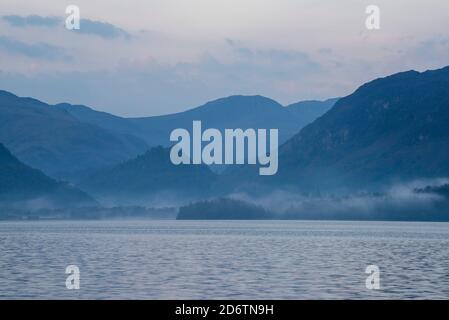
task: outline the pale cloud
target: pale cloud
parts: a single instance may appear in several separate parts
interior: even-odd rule
[[[62,26],[61,19],[60,17],[43,17],[36,15],[23,16],[15,15],[8,15],[1,18],[10,25],[14,27],[31,27],[35,26],[44,27],[53,27]]]
[[[80,19],[80,29],[70,30],[76,34],[83,34],[94,35],[109,39],[121,37],[129,38],[130,34],[124,30],[108,22],[97,21],[88,19]],[[2,17],[3,20],[12,27],[24,28],[37,27],[60,28],[64,28],[64,21],[63,17],[31,15],[25,16],[15,15],[7,15]]]
[[[96,35],[105,38],[112,38],[110,39],[121,37],[129,38],[130,34],[124,30],[112,24],[106,22],[96,21],[88,19],[81,19],[80,24],[80,30],[75,30],[75,33]]]
[[[73,58],[66,53],[64,49],[50,44],[44,43],[38,43],[30,44],[22,42],[10,37],[0,36],[0,49],[9,53],[23,55],[30,58],[43,59],[49,59],[47,60],[56,59],[70,60]]]

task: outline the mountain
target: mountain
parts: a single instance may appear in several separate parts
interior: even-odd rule
[[[279,173],[272,177],[258,177],[256,171],[249,168],[234,170],[227,179],[233,181],[235,187],[245,185],[247,189],[264,184],[270,188],[283,186],[297,188],[308,191],[369,189],[378,188],[386,184],[423,178],[449,177],[449,67],[438,70],[422,72],[409,71],[378,79],[363,85],[352,94],[339,100],[332,109],[304,128],[279,148]]]
[[[185,198],[189,198],[199,196],[207,196],[210,187],[216,178],[215,174],[205,165],[175,165],[170,161],[170,149],[159,146],[149,150],[144,154],[120,164],[114,167],[95,174],[87,178],[80,183],[80,187],[85,190],[98,197],[98,199],[106,203],[158,204],[167,203],[173,204],[172,201],[180,201]]]
[[[80,175],[106,167],[111,166],[140,154],[147,149],[146,143],[138,138],[124,133],[120,134],[91,124],[82,122],[62,108],[55,107],[31,98],[22,98],[5,91],[0,91],[0,140],[23,162],[33,167],[38,168],[52,177],[66,179],[77,179]]]
[[[86,106],[63,103],[55,105],[50,105],[35,99],[18,97],[11,93],[0,90],[0,140],[23,162],[42,171],[51,177],[76,182],[90,174],[133,158],[156,145],[170,146],[169,135],[174,128],[191,128],[193,120],[202,120],[204,128],[211,127],[220,129],[229,128],[279,128],[281,142],[295,134],[306,124],[312,121],[335,103],[335,99],[324,101],[304,102],[285,107],[270,99],[259,96],[233,96],[212,101],[202,106],[180,113],[163,116],[139,118],[124,118],[103,112],[96,111]]]
[[[136,136],[145,141],[150,146],[170,146],[169,136],[172,130],[178,128],[188,129],[192,127],[192,121],[201,120],[204,128],[215,128],[219,129],[230,128],[280,128],[280,142],[284,141],[295,134],[304,126],[323,114],[334,105],[337,99],[331,99],[324,101],[306,101],[297,103],[284,107],[274,100],[260,96],[231,96],[209,102],[201,106],[179,113],[160,116],[137,118],[122,118],[103,112],[99,112],[85,106],[65,104],[59,104],[58,107],[66,111],[83,123],[88,123],[112,131]]]
[[[21,162],[6,149],[3,144],[0,144],[0,207],[13,207],[17,205],[24,209],[30,203],[32,209],[37,209],[41,207],[63,207],[68,206],[72,207],[96,205],[96,202],[89,196],[83,192],[71,186],[58,182],[47,176],[40,171],[29,167]]]

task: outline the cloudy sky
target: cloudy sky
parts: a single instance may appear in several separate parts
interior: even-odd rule
[[[32,96],[51,103],[64,102],[89,105],[97,109],[125,116],[159,115],[185,110],[213,99],[235,94],[258,94],[270,97],[284,104],[307,99],[324,99],[349,94],[366,81],[393,73],[411,69],[421,71],[449,65],[449,0],[152,0],[103,1],[81,0],[0,0],[0,89],[11,91],[22,96]],[[65,7],[72,4],[79,6],[81,13],[81,28],[78,32],[64,29]],[[372,3],[380,8],[381,30],[369,30],[365,27],[366,7]]]

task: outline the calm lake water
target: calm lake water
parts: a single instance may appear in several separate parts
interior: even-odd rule
[[[270,221],[182,221],[126,220],[122,221],[62,221],[0,222],[0,298],[35,298],[158,299],[316,299],[409,298],[415,299],[434,298],[449,298],[449,223],[346,222]],[[380,267],[380,290],[368,290],[365,285],[365,268],[372,263]],[[67,290],[65,284],[65,267],[74,264],[80,268],[80,290]]]

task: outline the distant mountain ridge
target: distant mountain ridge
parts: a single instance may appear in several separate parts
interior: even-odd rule
[[[169,140],[170,132],[176,128],[191,128],[193,120],[202,120],[203,127],[230,128],[279,128],[281,142],[295,134],[305,125],[321,115],[335,103],[336,99],[332,99],[322,102],[304,102],[285,108],[273,100],[259,96],[233,96],[212,101],[202,106],[176,114],[142,118],[123,118],[104,112],[96,111],[86,106],[63,103],[55,105],[49,105],[33,98],[22,98],[5,91],[0,91],[0,139],[20,160],[33,167],[38,168],[52,177],[76,182],[95,172],[100,171],[136,157],[152,147],[160,145],[167,147],[172,144]]]
[[[222,130],[226,128],[280,128],[280,142],[284,141],[296,133],[304,126],[323,114],[333,106],[338,99],[330,99],[323,101],[306,101],[293,104],[285,107],[273,100],[262,96],[249,96],[235,95],[211,101],[203,105],[179,113],[157,116],[134,118],[122,118],[103,112],[99,112],[85,106],[61,104],[55,106],[63,109],[81,121],[95,125],[114,132],[130,134],[140,138],[150,146],[170,146],[169,136],[171,131],[177,128],[190,129],[194,120],[200,120],[205,128],[216,128]]]

